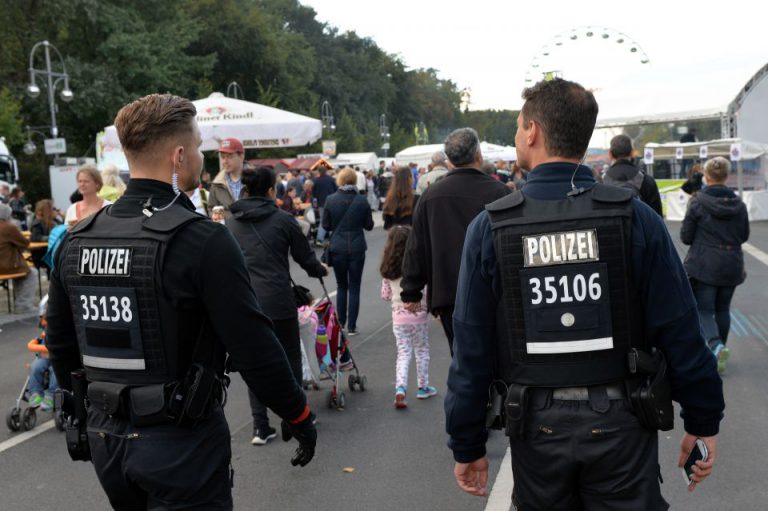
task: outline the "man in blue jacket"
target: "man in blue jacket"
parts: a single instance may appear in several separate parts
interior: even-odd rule
[[[445,404],[446,426],[456,463],[454,473],[458,485],[469,494],[485,496],[488,471],[486,454],[486,405],[492,381],[501,379],[510,389],[506,402],[514,481],[513,502],[519,509],[573,510],[578,509],[666,510],[668,506],[660,494],[657,432],[640,423],[631,404],[628,353],[660,351],[667,360],[672,399],[681,404],[685,431],[680,452],[681,467],[699,437],[708,446],[709,458],[693,467],[691,490],[711,473],[716,456],[716,438],[725,403],[714,359],[701,338],[695,303],[685,272],[661,218],[626,190],[596,184],[589,168],[581,166],[598,114],[593,94],[577,84],[559,79],[538,84],[522,93],[526,101],[518,118],[516,145],[520,166],[532,169],[523,192],[516,192],[489,205],[469,226],[464,244],[454,314],[455,343]]]

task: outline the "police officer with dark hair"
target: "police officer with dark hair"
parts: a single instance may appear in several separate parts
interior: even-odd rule
[[[284,352],[273,333],[271,322],[260,312],[240,248],[226,228],[198,214],[183,191],[196,188],[202,168],[201,137],[195,119],[196,109],[189,100],[175,96],[152,94],[122,107],[114,122],[131,169],[131,179],[125,194],[113,205],[78,223],[59,247],[50,286],[47,344],[53,366],[62,388],[67,390],[63,405],[68,408],[67,445],[73,459],[92,460],[100,482],[114,509],[233,509],[230,434],[222,407],[226,399],[225,353],[258,398],[284,419],[283,438],[296,437],[300,442],[292,463],[304,466],[314,455],[316,435],[305,395],[294,378]]]
[[[724,407],[722,383],[699,331],[695,302],[679,257],[660,217],[628,190],[595,183],[590,168],[581,165],[594,127],[598,108],[592,93],[575,83],[555,78],[526,89],[516,137],[517,154],[522,167],[532,169],[525,188],[491,204],[470,225],[464,245],[454,317],[455,351],[449,375],[445,411],[458,486],[470,494],[485,496],[489,465],[485,454],[487,427],[501,415],[510,442],[514,481],[513,502],[518,510],[577,510],[581,509],[664,510],[669,507],[660,494],[657,429],[672,429],[672,399],[681,403],[685,432],[681,445],[680,466],[700,437],[709,449],[709,459],[694,466],[692,489],[711,473],[716,456],[716,438]]]

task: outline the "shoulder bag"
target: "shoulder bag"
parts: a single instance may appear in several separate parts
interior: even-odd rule
[[[329,266],[333,265],[332,264],[332,258],[330,249],[332,240],[334,236],[335,236],[347,215],[356,197],[353,197],[346,209],[339,222],[335,229],[332,231],[331,235],[324,245],[323,250],[321,257],[321,262]]]

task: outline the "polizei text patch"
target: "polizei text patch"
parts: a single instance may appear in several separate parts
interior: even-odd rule
[[[82,276],[98,276],[113,277],[117,276],[130,277],[131,265],[132,248],[128,247],[124,248],[118,247],[81,247],[78,268],[78,274]]]
[[[599,260],[599,250],[596,229],[540,234],[528,236],[523,236],[524,260],[524,267],[535,267],[587,262]]]

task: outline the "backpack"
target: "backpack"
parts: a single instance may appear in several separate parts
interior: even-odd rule
[[[645,175],[641,170],[638,170],[637,174],[632,178],[626,181],[614,179],[607,174],[603,177],[603,183],[609,185],[615,186],[631,190],[636,198],[640,198],[640,192]]]

